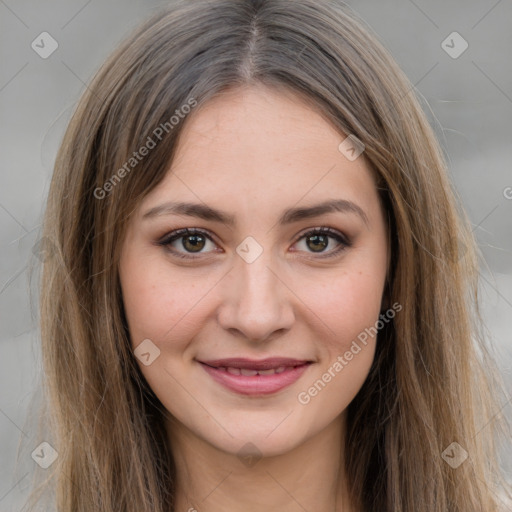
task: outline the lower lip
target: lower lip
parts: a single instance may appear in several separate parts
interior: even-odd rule
[[[248,376],[231,374],[226,371],[217,369],[202,363],[200,364],[204,369],[214,380],[230,390],[245,395],[266,395],[274,393],[281,390],[297,381],[308,368],[310,363],[288,369],[281,373],[277,374]]]

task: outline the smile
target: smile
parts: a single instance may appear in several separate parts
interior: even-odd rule
[[[299,379],[313,362],[282,358],[273,358],[260,361],[253,361],[246,359],[229,359],[203,362],[199,361],[202,367],[214,381],[226,388],[237,393],[247,395],[266,395],[275,393],[291,385]]]

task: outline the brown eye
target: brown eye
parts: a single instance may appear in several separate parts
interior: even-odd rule
[[[158,242],[158,245],[165,247],[168,251],[181,258],[194,258],[193,254],[204,255],[213,251],[209,250],[203,250],[208,248],[208,244],[212,244],[215,248],[215,244],[212,239],[207,233],[200,230],[186,228],[184,229],[177,230],[165,236],[162,240]]]
[[[321,257],[329,257],[337,255],[351,245],[350,240],[341,233],[329,227],[323,227],[321,228],[316,228],[305,233],[304,233],[295,244],[304,243],[305,247],[304,251],[309,254],[316,253]],[[335,242],[334,247],[329,248],[333,243],[333,239]]]
[[[328,244],[328,236],[324,235],[311,235],[306,238],[306,243],[310,249],[314,252],[321,252],[327,248]]]
[[[182,245],[185,250],[192,252],[199,252],[203,249],[205,245],[206,239],[203,235],[193,234],[181,237],[182,241]]]

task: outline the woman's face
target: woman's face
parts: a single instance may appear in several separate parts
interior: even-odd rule
[[[342,425],[343,414],[368,375],[374,355],[376,337],[362,335],[379,320],[387,267],[387,243],[386,226],[373,179],[363,155],[338,147],[345,138],[297,96],[258,86],[233,90],[191,113],[184,127],[174,162],[165,179],[146,197],[128,227],[120,262],[122,291],[132,344],[142,373],[165,408],[177,420],[167,424],[188,436],[233,454],[250,442],[264,455],[276,455],[297,447],[331,425]],[[188,234],[176,230],[191,229]]]

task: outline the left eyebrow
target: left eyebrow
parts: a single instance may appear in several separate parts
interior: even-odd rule
[[[327,213],[337,212],[354,214],[361,218],[366,225],[369,223],[367,215],[362,208],[355,203],[351,201],[343,199],[329,200],[312,206],[291,208],[284,211],[279,220],[279,224],[285,225],[320,216]],[[233,227],[237,224],[234,216],[224,211],[212,208],[204,204],[198,203],[174,202],[168,202],[161,205],[151,208],[143,214],[143,219],[146,219],[158,216],[171,214],[189,216],[226,224]]]
[[[317,217],[327,213],[339,212],[342,213],[351,213],[360,217],[367,226],[369,222],[368,218],[363,209],[354,202],[343,199],[336,200],[330,200],[313,206],[292,208],[285,211],[278,222],[283,225],[288,224],[302,220]]]

